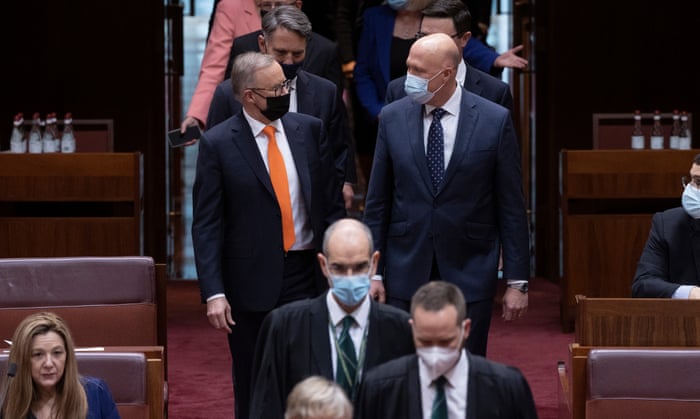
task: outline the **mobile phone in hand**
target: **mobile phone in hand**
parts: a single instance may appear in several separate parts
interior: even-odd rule
[[[193,140],[199,139],[201,135],[201,131],[198,125],[190,125],[186,130],[184,134],[180,134],[180,128],[175,129],[168,132],[168,140],[171,147],[179,147]]]

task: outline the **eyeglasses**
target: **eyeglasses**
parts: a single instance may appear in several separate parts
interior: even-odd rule
[[[418,31],[415,35],[415,39],[419,39],[421,38],[432,34],[421,32],[423,31]],[[451,38],[456,38],[461,36],[461,34],[459,33],[454,33],[456,34],[448,35]]]
[[[684,189],[688,184],[689,184],[698,189],[700,189],[700,176],[684,176],[681,178],[681,182]]]
[[[247,88],[254,92],[262,97],[266,97],[256,92],[259,90],[269,91],[273,92],[273,96],[280,96],[286,93],[291,90],[291,86],[292,80],[288,79],[278,85],[274,86],[271,88],[261,88],[253,87]]]
[[[277,7],[284,6],[289,6],[296,5],[297,1],[298,0],[294,0],[290,1],[265,1],[260,3],[260,9],[264,11],[268,12]]]

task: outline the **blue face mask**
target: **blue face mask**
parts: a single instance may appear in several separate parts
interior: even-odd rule
[[[354,275],[342,276],[330,275],[333,286],[331,291],[338,300],[343,304],[350,307],[358,305],[365,297],[368,293],[370,286],[370,278],[368,273]]]
[[[444,85],[444,83],[432,93],[428,89],[429,82],[436,78],[443,71],[441,70],[429,79],[427,79],[407,73],[405,81],[404,89],[407,95],[413,99],[416,103],[424,104],[430,101],[434,96]]]
[[[692,185],[690,182],[685,188],[682,197],[682,205],[688,215],[695,219],[700,219],[700,189]]]
[[[395,10],[400,10],[405,8],[408,2],[408,0],[386,0],[386,4],[390,7]]]

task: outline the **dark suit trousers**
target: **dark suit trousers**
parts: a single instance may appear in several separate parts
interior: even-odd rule
[[[248,419],[249,413],[251,375],[256,341],[262,322],[269,311],[255,312],[238,312],[232,307],[234,320],[237,324],[232,327],[232,333],[228,335],[228,341],[233,363],[233,377],[235,412],[235,419]],[[289,252],[285,259],[283,288],[276,307],[280,306],[286,303],[306,298],[312,298],[320,295],[317,285],[316,255],[313,250],[307,251]]]
[[[478,301],[467,303],[467,317],[471,319],[471,326],[469,335],[466,346],[470,353],[486,357],[486,353],[493,306],[493,299]],[[410,313],[410,301],[387,297],[387,303]],[[432,281],[441,279],[440,273],[434,258],[431,269],[430,280]]]

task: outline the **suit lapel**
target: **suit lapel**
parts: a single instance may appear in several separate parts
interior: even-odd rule
[[[480,82],[480,75],[476,71],[472,71],[471,67],[465,61],[466,69],[465,78],[462,85],[467,90],[477,95],[481,96],[483,91],[483,87]]]
[[[379,313],[375,301],[370,301],[370,308],[368,326],[368,332],[366,346],[368,348],[380,348],[382,344],[381,339],[381,335],[380,322],[378,318]],[[362,373],[377,365],[379,358],[379,351],[371,351],[365,351],[364,365],[362,367]]]
[[[232,121],[232,140],[234,145],[239,148],[241,154],[251,168],[256,176],[272,196],[276,198],[269,175],[250,127],[244,117],[241,110]]]
[[[409,143],[413,153],[417,168],[427,190],[430,195],[434,195],[432,184],[428,167],[427,157],[425,152],[423,118],[424,114],[424,110],[423,106],[411,100],[409,105],[406,110],[406,116],[405,120],[407,125],[407,131]]]
[[[328,309],[326,303],[326,293],[321,296],[317,297],[311,308],[310,323],[310,330],[312,347],[311,349],[313,360],[317,368],[321,375],[331,380],[334,380],[331,356],[331,351],[329,331],[329,318]]]
[[[413,355],[410,362],[407,377],[407,384],[408,390],[407,394],[412,395],[416,395],[415,397],[411,397],[409,401],[409,419],[422,419],[422,408],[420,380],[419,374],[418,359],[417,355]]]
[[[482,417],[493,417],[493,410],[498,411],[498,406],[499,400],[492,396],[498,394],[498,390],[493,381],[485,369],[485,365],[483,360],[471,355],[467,352],[467,356],[469,361],[469,374],[467,388],[467,419],[478,419]]]
[[[311,208],[311,180],[308,168],[308,164],[305,140],[301,132],[301,127],[297,121],[292,120],[291,115],[282,116],[282,121],[287,139],[294,161],[300,184],[300,188],[304,198],[307,208]],[[306,141],[314,141],[311,139],[306,139]]]
[[[468,147],[473,136],[474,128],[478,119],[478,113],[473,102],[463,88],[461,100],[458,124],[454,146],[451,158],[447,165],[440,191],[456,173],[461,161],[466,158]]]
[[[310,80],[306,72],[301,70],[297,73],[296,90],[297,112],[303,114],[312,115],[316,114],[313,109],[315,102],[313,99],[313,92],[309,85]]]
[[[692,232],[691,237],[691,245],[693,253],[693,258],[695,263],[696,271],[696,278],[700,278],[700,220],[692,219],[689,215],[687,218],[689,221]]]

